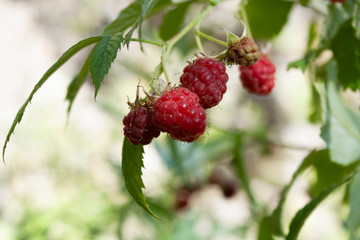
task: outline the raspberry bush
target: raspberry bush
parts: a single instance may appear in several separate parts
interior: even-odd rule
[[[91,79],[95,97],[109,95],[100,90],[113,88],[111,79],[138,90],[135,103],[130,104],[130,112],[121,111],[121,107],[128,108],[125,96],[106,96],[116,100],[117,107],[110,108],[100,104],[103,109],[122,120],[118,124],[122,136],[121,165],[114,167],[132,199],[146,212],[174,229],[181,213],[192,211],[197,198],[209,188],[217,188],[227,200],[241,196],[247,200],[245,206],[249,216],[244,225],[222,229],[242,240],[257,235],[257,239],[297,239],[304,225],[315,209],[330,195],[346,200],[337,203],[337,208],[346,208],[337,214],[343,232],[351,240],[360,239],[360,172],[360,116],[357,102],[349,100],[360,90],[360,0],[336,1],[320,1],[246,0],[238,1],[237,8],[233,9],[228,1],[218,0],[184,1],[158,0],[135,0],[119,12],[116,18],[104,27],[102,33],[80,41],[68,49],[42,76],[18,111],[5,138],[2,155],[5,162],[5,151],[17,125],[35,94],[58,69],[82,49],[90,48],[84,62],[68,86],[66,96],[69,114],[81,88],[85,88],[87,79]],[[317,129],[323,142],[321,146],[299,147],[282,140],[283,132],[291,118],[282,112],[281,106],[290,111],[299,110],[298,106],[289,106],[287,98],[295,96],[309,103],[310,107],[307,122]],[[157,198],[154,194],[148,203],[142,190],[145,185],[142,178],[143,156],[155,149],[172,176],[160,185],[163,193]],[[306,18],[302,24],[308,31],[308,38],[301,58],[292,52],[298,43],[289,45],[292,49],[280,46],[284,41],[283,29],[292,24],[291,17],[298,16],[296,11],[306,11],[306,16],[311,15],[311,21]],[[279,148],[302,151],[302,161],[291,170],[274,167],[270,157],[276,158]],[[290,194],[294,184],[300,178],[307,182],[306,195],[308,199],[292,217],[286,203]],[[310,94],[302,94],[292,80],[279,81],[286,71],[302,72]],[[155,239],[202,239],[200,235],[177,237],[171,233],[191,231],[160,231],[158,226],[163,223],[152,224]],[[128,203],[121,211],[120,221],[131,216]],[[121,65],[126,74],[112,72],[110,68],[114,64]],[[138,49],[141,56],[152,56],[154,50],[158,55],[149,61],[139,60]],[[264,194],[255,187],[261,183],[273,192]],[[138,84],[124,80],[130,73],[136,75]],[[226,22],[230,15],[239,20],[232,26]],[[267,173],[272,171],[279,180],[268,179]],[[309,169],[312,175],[310,181],[302,174]],[[281,182],[282,176],[290,176],[287,184]],[[118,232],[123,232],[122,223],[116,226]],[[265,194],[278,197],[266,199]],[[266,174],[259,174],[261,169],[266,169]],[[144,220],[150,222],[154,220],[142,216]],[[196,226],[190,220],[187,226]],[[299,41],[296,36],[289,41]],[[259,96],[255,97],[245,91]]]

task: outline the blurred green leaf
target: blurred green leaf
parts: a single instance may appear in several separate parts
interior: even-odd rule
[[[123,37],[120,33],[112,36],[104,36],[102,40],[96,45],[91,58],[89,67],[90,69],[91,77],[93,81],[95,88],[95,99],[98,92],[101,84],[108,72],[110,68],[112,63],[115,59],[117,55],[117,51],[121,49],[121,44],[123,41]]]
[[[314,85],[311,85],[311,98],[310,113],[308,118],[311,123],[318,123],[322,121],[322,112],[323,114],[322,108],[322,104],[321,97],[319,93]]]
[[[288,69],[294,68],[298,68],[299,69],[303,72],[305,72],[306,68],[311,64],[318,55],[318,51],[309,51],[302,59],[295,61],[292,62],[288,64]]]
[[[288,15],[293,5],[293,2],[284,0],[248,0],[245,6],[246,13],[248,18],[249,25],[254,38],[265,39],[270,39],[276,36],[281,30],[287,21]]]
[[[122,171],[126,187],[128,191],[137,203],[140,206],[147,212],[154,217],[160,220],[160,218],[154,214],[145,201],[145,198],[142,192],[142,188],[145,188],[144,184],[141,177],[142,176],[142,172],[141,168],[144,167],[142,159],[143,159],[143,155],[144,151],[142,145],[133,145],[125,136],[124,138],[122,152]]]
[[[329,151],[324,150],[323,154],[314,162],[314,167],[316,172],[317,178],[315,183],[311,187],[310,192],[311,196],[315,196],[321,193],[323,190],[340,181],[350,174],[350,173],[354,171],[356,167],[356,163],[345,167],[331,161]]]
[[[173,9],[166,14],[163,19],[162,23],[160,27],[159,33],[162,40],[166,41],[170,39],[177,34],[180,30],[183,21],[187,10],[191,3],[191,1],[187,1],[179,4]]]
[[[303,6],[307,6],[309,4],[310,0],[299,0],[299,3]]]
[[[357,172],[352,181],[350,185],[349,201],[350,209],[348,218],[346,224],[350,232],[350,240],[356,240],[360,239],[360,190],[359,192],[360,186],[360,172]],[[360,168],[357,169],[360,170]]]
[[[101,36],[96,37],[91,37],[78,42],[67,50],[45,73],[42,77],[37,83],[23,105],[18,111],[9,130],[7,135],[3,146],[2,157],[4,162],[5,150],[8,142],[9,142],[11,135],[14,131],[17,124],[21,122],[24,113],[27,106],[31,101],[34,95],[48,79],[51,75],[55,72],[73,56],[82,49],[90,45],[99,42],[104,38]]]
[[[142,0],[136,0],[119,13],[119,14],[116,19],[106,26],[104,30],[103,35],[112,35],[121,32],[123,32],[128,28],[134,25],[137,21],[142,11],[142,5],[144,1]],[[157,5],[154,8],[152,12],[156,12],[163,8],[164,7],[169,5],[172,3],[171,0],[159,0]]]
[[[273,229],[272,229],[273,227],[271,223],[271,221],[269,217],[263,217],[260,222],[259,225],[257,240],[274,240],[274,238],[272,235]]]
[[[287,236],[286,235],[286,240],[296,240],[300,231],[306,220],[310,215],[315,208],[325,199],[336,189],[342,185],[348,182],[352,179],[353,176],[349,176],[342,180],[342,181],[335,184],[321,192],[318,196],[314,198],[300,210],[297,213],[293,219],[290,225],[290,230]]]
[[[341,25],[338,32],[331,42],[331,48],[334,54],[335,60],[337,61],[338,71],[338,75],[339,83],[345,88],[350,88],[355,91],[355,90],[360,89],[360,40],[356,36],[355,30],[351,24],[351,20],[348,20]]]
[[[298,176],[305,170],[312,165],[319,161],[323,161],[324,158],[328,158],[329,152],[328,154],[328,150],[320,150],[318,151],[314,150],[305,158],[304,159],[293,175],[291,180],[289,184],[285,186],[281,193],[281,196],[279,202],[277,206],[274,210],[270,217],[271,228],[271,232],[275,235],[284,236],[283,221],[283,212],[288,193]]]
[[[326,121],[324,126],[322,127],[321,136],[327,144],[327,147],[330,151],[331,160],[336,163],[343,165],[348,165],[360,160],[360,116],[351,110],[343,101],[339,95],[336,85],[336,75],[337,77],[336,64],[332,61],[327,64],[327,83],[326,81],[327,106]]]

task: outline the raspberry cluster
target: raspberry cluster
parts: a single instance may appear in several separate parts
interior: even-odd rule
[[[206,58],[199,58],[184,68],[183,73],[180,78],[181,86],[187,88],[191,91],[195,93],[199,98],[199,102],[203,108],[207,109],[212,107],[218,105],[227,89],[226,85],[228,78],[225,65],[221,62]]]
[[[241,74],[240,79],[244,88],[251,93],[262,95],[268,95],[274,87],[274,74],[276,70],[275,66],[269,59],[266,55],[261,55],[260,59],[255,63],[249,67],[243,66],[239,66]]]

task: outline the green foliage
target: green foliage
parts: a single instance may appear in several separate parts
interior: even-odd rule
[[[326,122],[322,129],[321,136],[326,142],[327,146],[330,150],[330,155],[333,162],[343,165],[348,165],[360,160],[360,148],[358,147],[360,143],[360,116],[351,110],[343,101],[340,97],[335,83],[337,74],[336,70],[336,66],[332,60],[327,67],[327,80],[326,84],[327,104]]]
[[[122,152],[122,171],[126,188],[130,194],[139,205],[147,212],[156,218],[161,219],[155,215],[149,207],[147,203],[145,202],[145,198],[142,192],[142,188],[146,188],[145,187],[141,177],[142,176],[142,172],[141,168],[143,167],[143,155],[144,151],[142,145],[133,145],[125,136],[124,138]]]
[[[191,1],[187,2],[186,2],[178,4],[174,9],[170,11],[164,16],[161,27],[160,26],[159,33],[162,40],[166,41],[170,39],[178,33],[180,29],[186,13],[191,3]]]
[[[118,50],[121,49],[121,45],[124,40],[122,34],[118,34],[111,36],[104,36],[102,40],[97,44],[91,56],[89,68],[91,75],[95,88],[95,99],[98,92],[101,84],[109,70],[113,61],[114,61],[117,55]],[[87,67],[85,62],[84,68]],[[84,72],[87,70],[85,68]]]
[[[297,213],[293,219],[290,226],[290,230],[287,236],[286,235],[286,240],[296,240],[301,229],[305,222],[307,218],[318,205],[324,200],[335,190],[342,185],[349,182],[352,178],[354,176],[349,176],[344,179],[340,182],[339,182],[324,190],[316,197],[311,200],[307,205],[297,212]]]
[[[248,0],[245,8],[250,28],[254,38],[263,39],[270,39],[276,36],[281,30],[287,21],[288,15],[293,6],[293,2],[284,0]]]
[[[338,32],[334,37],[331,42],[331,48],[334,54],[335,59],[337,62],[339,83],[345,88],[350,88],[353,90],[360,89],[360,39],[357,38],[355,30],[351,24],[351,20],[348,20],[341,25]]]
[[[350,232],[350,238],[351,240],[355,240],[360,238],[360,190],[359,192],[360,186],[360,171],[359,173],[360,168],[358,167],[357,173],[355,175],[353,180],[350,185],[350,198],[349,196],[350,211],[346,224]]]

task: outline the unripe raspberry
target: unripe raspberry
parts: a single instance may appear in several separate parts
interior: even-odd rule
[[[256,62],[259,58],[261,54],[260,53],[258,45],[255,43],[253,39],[247,36],[242,37],[239,41],[233,43],[229,46],[227,55],[227,59],[230,63],[247,66],[250,66]]]
[[[274,74],[276,70],[275,65],[270,61],[266,55],[262,55],[258,61],[249,67],[241,66],[240,67],[241,74],[240,78],[243,86],[248,92],[260,95],[265,95],[269,94],[274,86]]]
[[[152,115],[151,111],[144,107],[137,107],[129,112],[123,119],[124,129],[124,135],[128,138],[131,143],[135,145],[140,144],[144,145],[148,144],[155,138],[159,136],[160,132],[152,123]]]
[[[212,59],[203,58],[199,58],[184,68],[183,73],[180,78],[181,87],[184,87],[197,94],[199,98],[199,102],[203,108],[207,109],[212,107],[218,105],[227,89],[226,84],[228,80],[228,76],[226,72],[226,67],[222,62],[216,61]]]
[[[185,88],[179,87],[181,88],[172,89],[162,94],[162,96],[158,99],[156,101],[152,110],[153,116],[153,124],[161,130],[168,133],[172,139],[188,142],[196,141],[205,131],[206,127],[206,114],[204,108],[200,107],[198,95]]]

